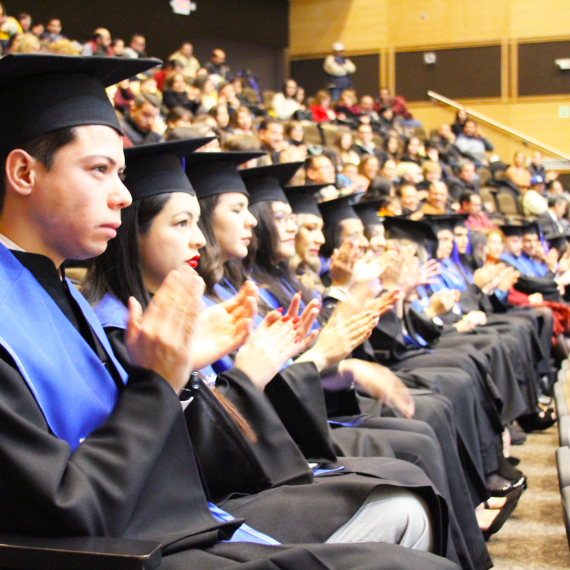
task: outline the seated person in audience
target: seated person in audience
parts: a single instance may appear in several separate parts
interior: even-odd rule
[[[290,120],[285,125],[285,133],[286,141],[289,145],[298,146],[306,146],[305,139],[305,134],[303,126],[301,122],[294,120]]]
[[[380,125],[378,132],[378,134],[386,140],[389,135],[396,130],[396,118],[391,107],[385,106],[380,109],[379,113]]]
[[[356,182],[358,175],[358,166],[349,162],[343,164],[342,169],[337,175],[337,184],[339,189],[351,188],[357,188]]]
[[[209,62],[204,66],[209,76],[217,87],[226,80],[230,73],[230,68],[226,61],[226,55],[224,51],[220,49],[214,49],[211,53]]]
[[[424,142],[424,148],[425,158],[422,163],[431,162],[438,164],[442,170],[442,179],[449,185],[449,180],[453,177],[452,170],[448,164],[444,161],[440,159],[439,150],[436,144],[428,140]]]
[[[306,181],[306,185],[315,184],[326,184],[330,185],[319,190],[319,195],[321,199],[329,200],[338,197],[338,191],[335,186],[336,182],[336,170],[330,159],[323,155],[316,155],[308,158],[305,163]]]
[[[164,83],[167,77],[174,73],[183,73],[183,67],[180,61],[175,59],[167,62],[164,62],[160,70],[156,72],[153,76],[157,84],[157,88],[162,92],[164,88]]]
[[[462,158],[460,151],[455,145],[456,136],[448,123],[442,123],[436,135],[430,139],[434,143],[438,150],[440,158],[448,165],[453,168]]]
[[[412,162],[416,164],[421,167],[423,158],[420,156],[421,140],[417,137],[410,137],[407,141],[404,147],[404,150],[401,157],[401,162]]]
[[[397,164],[395,160],[389,159],[383,163],[380,172],[381,176],[390,180],[394,186],[399,180],[397,172]]]
[[[128,112],[121,121],[121,126],[126,139],[134,146],[157,143],[163,140],[162,133],[156,131],[160,129],[162,121],[159,115],[160,112],[158,99],[151,94],[144,94],[138,96],[132,101]]]
[[[100,56],[114,56],[110,46],[112,41],[110,32],[104,28],[99,28],[94,31],[92,38],[83,47],[81,55],[84,56],[91,56],[95,55]]]
[[[227,82],[220,85],[218,95],[218,104],[226,104],[231,117],[233,114],[242,104],[241,100],[237,96],[234,84],[231,82]]]
[[[416,185],[420,183],[423,179],[422,170],[417,164],[410,162],[399,162],[396,167],[396,178],[398,184],[404,182]]]
[[[476,194],[480,194],[479,184],[474,163],[468,160],[462,159],[457,165],[456,170],[457,178],[452,179],[448,184],[450,195],[454,200],[458,201],[464,193],[464,192],[469,191]]]
[[[218,104],[211,108],[208,114],[213,117],[216,121],[217,125],[217,129],[221,132],[230,134],[233,132],[230,123],[230,117],[227,106],[222,104]]]
[[[399,117],[407,122],[408,125],[413,126],[421,126],[420,122],[413,120],[413,117],[406,107],[407,103],[404,97],[400,95],[391,95],[389,90],[385,87],[379,91],[379,106],[389,106],[392,110],[395,116]]]
[[[180,107],[174,107],[168,114],[166,117],[166,124],[169,130],[172,130],[179,127],[191,127],[192,125],[193,116],[191,112],[184,108]]]
[[[361,97],[359,105],[360,113],[360,119],[367,118],[367,122],[371,127],[373,132],[379,133],[381,128],[381,122],[380,118],[378,114],[374,109],[374,98],[368,95],[365,95]]]
[[[380,209],[378,215],[382,217],[402,216],[403,212],[402,205],[398,197],[393,197],[388,199]]]
[[[336,139],[334,145],[342,160],[343,164],[349,163],[358,166],[360,162],[360,156],[353,148],[353,137],[351,131],[345,128],[340,128]]]
[[[361,114],[360,108],[358,105],[358,101],[356,93],[353,89],[346,89],[342,92],[338,101],[335,106],[335,110],[338,118],[343,121],[352,123],[350,125],[356,125],[358,119]]]
[[[482,206],[482,201],[480,195],[466,190],[461,196],[460,201],[461,206],[457,213],[460,214],[467,214],[466,224],[469,229],[472,230],[484,233],[496,228],[496,226],[483,211]]]
[[[60,18],[53,18],[48,21],[45,31],[39,36],[40,41],[45,44],[52,43],[64,39],[68,38],[60,32],[62,32],[62,24]]]
[[[486,153],[492,151],[494,147],[488,140],[479,133],[477,124],[473,119],[468,119],[465,123],[462,132],[456,138],[455,145],[464,155],[468,156],[474,160],[478,166],[489,164]]]
[[[356,182],[360,189],[365,190],[368,188],[371,182],[380,172],[380,163],[378,157],[375,155],[362,155],[358,166],[359,172]]]
[[[442,170],[440,166],[437,162],[429,161],[424,162],[422,169],[423,180],[416,185],[417,190],[420,192],[420,199],[424,199],[427,195],[429,188],[432,183],[437,181],[441,181],[442,177]]]
[[[176,107],[181,107],[186,109],[195,114],[200,104],[198,100],[189,99],[189,84],[184,74],[180,73],[173,73],[164,80],[163,99],[163,104],[170,110]]]
[[[380,162],[380,164],[383,164],[387,158],[387,155],[381,148],[377,147],[373,140],[374,133],[371,125],[360,123],[357,129],[356,140],[353,149],[361,158],[364,154],[376,155]]]
[[[329,122],[336,119],[336,114],[332,107],[330,94],[325,90],[319,90],[315,96],[314,102],[310,107],[310,111],[312,112],[313,120],[318,123],[323,122]]]
[[[524,152],[518,150],[514,155],[514,164],[510,166],[507,169],[505,173],[505,177],[513,182],[523,194],[530,188],[531,182],[531,175],[529,171],[526,167],[526,158]]]
[[[530,189],[536,191],[539,195],[545,196],[546,186],[544,178],[540,175],[532,175],[530,182]]]
[[[193,86],[199,90],[198,99],[200,103],[200,112],[208,112],[218,101],[218,95],[216,91],[216,85],[210,77],[206,75],[198,75],[194,81]]]
[[[563,221],[568,205],[567,201],[561,196],[554,196],[547,199],[548,209],[542,214],[537,217],[536,221],[539,225],[542,233],[547,239],[551,236],[563,233],[565,233],[566,229]]]
[[[545,183],[555,180],[558,176],[558,172],[552,170],[547,172],[543,164],[543,155],[541,151],[535,150],[532,154],[531,160],[527,167],[532,176],[541,176]]]
[[[114,104],[115,108],[123,115],[128,112],[131,103],[136,97],[130,87],[130,82],[128,79],[123,81],[117,85],[117,89],[114,98]]]
[[[452,209],[448,207],[448,192],[447,187],[442,181],[436,181],[431,184],[429,188],[428,195],[424,204],[420,207],[420,211],[425,215],[442,215],[450,213],[454,213]]]
[[[189,42],[185,42],[181,44],[180,48],[169,56],[169,61],[175,60],[180,62],[182,66],[182,72],[189,80],[194,80],[197,72],[200,68],[200,64],[196,57],[193,54],[193,45]]]
[[[24,81],[11,79],[2,68],[1,123],[11,127],[0,134],[0,154],[4,159],[3,209],[0,215],[2,288],[6,289],[2,306],[2,408],[3,442],[2,492],[6,495],[0,523],[3,532],[37,535],[121,537],[159,541],[165,566],[176,569],[233,567],[251,560],[255,567],[307,568],[323,557],[328,561],[316,567],[378,569],[416,566],[451,569],[456,566],[432,555],[383,545],[304,546],[280,547],[277,541],[247,528],[209,503],[186,427],[179,397],[190,377],[196,355],[192,345],[204,285],[186,262],[157,289],[147,312],[131,300],[126,345],[133,367],[128,374],[119,363],[86,301],[64,276],[64,259],[85,259],[103,253],[121,224],[120,213],[133,200],[121,181],[124,165],[120,126],[98,75],[118,81],[148,69],[146,60],[101,64],[101,68],[43,55]],[[297,510],[289,527],[298,543],[325,542],[327,531],[320,538],[314,524],[300,535]],[[359,506],[347,510],[344,501],[330,512],[350,520]],[[345,497],[350,500],[369,495],[356,487]],[[67,102],[74,113],[52,112]],[[33,118],[39,110],[46,119],[40,127]],[[57,97],[45,101],[46,88]],[[198,240],[187,240],[184,246],[191,249]],[[33,126],[32,137],[20,135]],[[194,226],[198,215],[195,210],[190,217]],[[24,109],[18,95],[26,95]],[[222,542],[234,538],[240,545]],[[252,505],[255,516],[263,515]]]
[[[383,149],[387,156],[389,160],[399,162],[401,155],[401,141],[400,137],[394,134],[390,134],[384,139]]]
[[[269,154],[270,159],[273,164],[281,162],[294,162],[304,160],[307,155],[307,147],[304,145],[289,145],[285,140],[284,125],[277,119],[270,117],[262,121],[258,128],[258,137],[262,144],[263,149]]]
[[[423,215],[423,212],[419,211],[420,199],[418,192],[415,186],[410,184],[405,183],[400,185],[396,192],[396,195],[400,200],[402,208],[402,214],[414,220],[422,219]]]
[[[463,131],[466,123],[469,119],[469,115],[467,113],[465,109],[462,108],[457,111],[455,120],[451,127],[452,132],[458,137]]]
[[[387,199],[396,197],[395,188],[389,180],[377,174],[372,180],[365,191],[366,193],[361,200],[364,201],[375,201],[379,200],[384,201]],[[358,178],[357,180],[357,191],[361,191],[362,187],[358,187]]]
[[[143,35],[139,34],[134,34],[130,40],[129,47],[125,48],[125,55],[130,58],[136,59],[137,58],[142,58],[146,57],[146,39]]]
[[[299,102],[295,98],[298,87],[296,81],[292,79],[288,79],[283,86],[282,91],[275,94],[272,101],[272,108],[277,118],[285,121],[291,119],[296,111],[300,108]]]
[[[253,127],[253,115],[247,106],[240,106],[232,115],[230,123],[234,134],[237,134],[253,136],[257,135]]]

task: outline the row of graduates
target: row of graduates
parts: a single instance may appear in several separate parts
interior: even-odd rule
[[[83,259],[115,234],[116,222],[91,229],[82,216],[93,206],[93,179],[104,182],[107,218],[131,203],[117,177],[122,163],[120,128],[103,88],[156,63],[41,56],[3,58],[3,117],[9,137],[2,137],[2,151],[8,151],[0,256],[2,331],[0,416],[4,427],[1,529],[13,533],[106,536],[159,539],[166,568],[284,567],[361,568],[455,567],[486,568],[491,564],[475,514],[475,506],[495,495],[506,518],[522,491],[526,479],[504,459],[501,440],[504,427],[513,418],[537,413],[531,389],[517,374],[498,380],[509,345],[493,351],[491,342],[469,339],[460,351],[441,345],[447,335],[424,325],[420,313],[402,302],[399,291],[377,297],[379,290],[369,284],[382,274],[384,287],[397,256],[365,256],[358,268],[346,251],[365,247],[363,222],[344,202],[318,207],[306,189],[283,190],[298,164],[240,171],[236,167],[257,155],[238,153],[192,153],[204,140],[126,149],[128,187],[134,203],[123,210],[123,222],[106,252],[95,259],[83,290],[96,312],[60,272],[62,258]],[[322,300],[322,331],[312,330],[320,301],[296,280],[287,262],[296,255],[293,208],[317,237],[295,269],[314,278],[315,242],[335,248],[328,276],[344,279],[341,302],[331,296]],[[525,318],[536,349],[528,353],[530,368],[537,373],[546,357],[543,329],[549,327],[545,317],[529,311]],[[48,136],[56,150],[45,169],[25,149],[33,138]],[[409,275],[414,274],[408,230],[393,226],[399,254],[410,251]],[[204,284],[188,266],[196,265],[204,279],[208,310],[199,305]],[[65,200],[75,205],[74,218],[56,208]],[[90,172],[80,185],[67,185],[78,172]],[[420,552],[378,542],[392,542],[435,553]],[[412,288],[427,280],[419,267]],[[512,393],[521,397],[527,408],[510,403]],[[321,224],[330,239],[322,244]],[[256,304],[267,314],[257,317]]]
[[[481,536],[475,565],[446,497],[444,472],[438,484],[437,439],[431,439],[435,459],[429,479],[419,466],[396,459],[389,443],[371,436],[368,444],[355,433],[354,445],[386,447],[366,458],[344,459],[338,464],[330,437],[317,365],[327,367],[338,353],[334,334],[305,362],[294,365],[305,371],[300,388],[314,388],[315,409],[298,400],[316,436],[314,453],[326,469],[315,474],[263,389],[287,360],[308,347],[318,334],[309,330],[318,311],[315,302],[298,316],[299,295],[284,317],[278,310],[261,322],[242,356],[248,375],[237,367],[217,375],[218,391],[212,392],[193,373],[226,355],[228,344],[247,337],[255,316],[255,290],[249,283],[228,303],[202,310],[203,282],[192,269],[203,238],[188,241],[187,232],[197,237],[198,204],[193,184],[218,187],[217,196],[240,180],[233,157],[227,164],[203,154],[192,185],[180,165],[180,155],[190,164],[193,148],[157,152],[158,164],[150,148],[138,156],[138,167],[130,164],[130,195],[121,180],[124,162],[121,129],[104,88],[156,65],[157,61],[10,55],[0,61],[0,120],[5,127],[0,140],[5,166],[0,225],[0,350],[2,453],[0,530],[11,534],[120,537],[160,541],[164,568],[413,568],[456,568],[444,555],[466,567],[490,564]],[[130,295],[128,318],[120,291],[113,291],[116,303],[106,332],[88,302],[64,275],[63,260],[82,260],[102,254],[116,233],[124,207],[123,229],[137,230],[131,239],[115,237],[133,271],[119,274],[118,256],[102,278],[109,284],[115,276]],[[365,337],[377,318],[370,313],[343,324],[348,352]],[[242,206],[231,204],[228,212],[248,216],[245,189],[241,185]],[[294,385],[284,380],[273,385],[294,399]],[[97,290],[91,278],[84,291]],[[244,475],[239,489],[231,488]],[[426,428],[425,445],[432,434]]]
[[[260,304],[267,320],[254,319],[262,332],[283,307],[300,305],[306,314],[316,306],[317,291],[301,284],[303,268],[312,267],[326,250],[321,229],[339,246],[323,279],[336,283],[323,300],[323,315],[333,315],[314,347],[292,363],[272,352],[268,362],[257,355],[253,371],[244,361],[240,350],[234,360],[225,355],[201,373],[232,405],[264,441],[248,442],[273,470],[262,485],[274,488],[302,479],[297,467],[306,472],[306,461],[330,468],[358,469],[346,457],[396,457],[419,465],[446,500],[450,510],[448,555],[464,567],[484,567],[490,564],[473,510],[491,495],[508,498],[501,522],[513,511],[526,479],[505,460],[501,450],[503,429],[516,418],[537,414],[537,376],[549,360],[548,316],[531,312],[521,317],[503,317],[467,336],[455,328],[445,333],[403,301],[399,276],[409,275],[408,292],[425,282],[425,272],[411,267],[417,260],[418,243],[434,233],[429,225],[388,220],[390,242],[397,247],[380,256],[371,251],[357,262],[367,247],[364,229],[382,249],[376,203],[350,207],[348,198],[318,205],[312,196],[315,187],[285,187],[301,164],[286,164],[238,171],[237,166],[257,157],[250,153],[188,154],[184,159],[186,174],[201,206],[200,226],[188,248],[173,252],[168,239],[151,238],[163,224],[197,224],[197,211],[191,220],[181,217],[185,206],[165,198],[175,171],[183,171],[175,155],[188,153],[189,142],[127,150],[127,186],[136,199],[134,206],[125,211],[124,224],[104,255],[96,259],[83,290],[108,334],[116,354],[123,354],[128,298],[135,294],[143,305],[172,268],[201,252],[197,266],[206,283],[206,304],[233,303],[248,292],[252,277],[259,286]],[[228,463],[232,453],[220,447],[217,430],[198,418],[198,398],[186,410],[190,433],[211,492],[226,509],[226,497],[236,492],[251,492],[260,486],[258,479],[219,469]],[[392,273],[392,279],[382,279],[396,290],[374,299],[379,291],[369,284],[385,272]],[[285,432],[305,458],[297,463],[286,454]],[[267,430],[266,422],[277,413],[280,429]],[[354,326],[360,317],[365,319],[366,341]],[[425,326],[423,333],[437,352],[429,348],[417,328]],[[140,288],[125,289],[124,283],[139,283]],[[138,253],[127,245],[140,242]],[[265,396],[251,390],[251,381]],[[476,285],[476,298],[485,297]],[[392,406],[382,406],[378,400],[388,401]],[[360,358],[344,359],[352,352]],[[341,302],[329,293],[340,293]],[[515,372],[510,359],[519,363]],[[386,364],[399,374],[393,376]]]

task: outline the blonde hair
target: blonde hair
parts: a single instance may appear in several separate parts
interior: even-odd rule
[[[34,34],[30,33],[26,33],[19,37],[15,40],[11,49],[12,53],[35,53],[39,52],[41,48],[41,44],[39,39]]]

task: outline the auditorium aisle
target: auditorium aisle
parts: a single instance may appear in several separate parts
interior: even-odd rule
[[[528,435],[526,444],[512,448],[512,454],[521,459],[520,469],[528,476],[529,488],[523,495],[515,512],[498,534],[491,538],[488,544],[490,553],[495,564],[495,570],[561,570],[570,568],[570,554],[565,534],[555,460],[555,452],[558,446],[558,436],[557,425],[548,430]]]

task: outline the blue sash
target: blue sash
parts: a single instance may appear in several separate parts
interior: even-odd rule
[[[523,274],[528,276],[535,277],[534,267],[529,259],[522,256],[516,257],[511,254],[507,253],[503,253],[500,258],[502,261],[506,261],[515,267],[519,271]]]
[[[37,402],[50,428],[57,437],[68,442],[72,451],[111,414],[118,398],[118,389],[113,379],[97,355],[83,338],[49,295],[33,276],[4,246],[0,244],[0,343],[11,356]],[[115,357],[101,325],[87,302],[68,280],[69,290],[125,383],[128,376]]]

